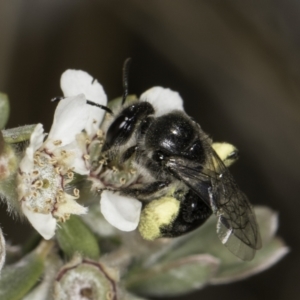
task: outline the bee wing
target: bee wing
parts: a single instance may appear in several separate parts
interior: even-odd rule
[[[199,163],[191,162],[185,159],[179,158],[172,158],[167,164],[172,173],[177,177],[183,181],[201,197],[201,199],[211,207],[214,213],[218,217],[217,230],[218,236],[222,243],[234,254],[238,257],[244,260],[251,260],[255,254],[255,250],[261,248],[261,240],[259,230],[257,224],[255,215],[245,194],[240,191],[235,181],[230,173],[213,149],[212,150],[204,165]]]

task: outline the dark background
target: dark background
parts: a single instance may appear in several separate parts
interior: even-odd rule
[[[240,149],[241,158],[232,170],[239,184],[249,197],[252,203],[266,205],[279,212],[280,225],[279,232],[291,249],[290,253],[276,265],[263,273],[241,282],[220,286],[211,286],[191,295],[189,299],[260,299],[295,299],[299,297],[300,257],[299,220],[300,196],[300,96],[299,86],[300,58],[300,2],[293,0],[260,0],[244,1],[236,0],[202,1],[198,0],[172,1],[163,0],[141,1],[137,0],[109,1],[10,0],[0,2],[0,91],[7,93],[11,101],[11,117],[7,127],[43,122],[47,131],[50,127],[55,107],[48,99],[61,94],[58,80],[65,69],[74,68],[87,71],[102,83],[110,99],[122,94],[121,71],[123,60],[129,56],[133,58],[129,79],[129,91],[138,94],[155,85],[169,87],[179,92],[185,101],[185,108],[215,140],[231,142]],[[26,225],[5,218],[5,206],[0,206],[3,213],[0,222],[7,239],[15,243],[26,240]]]

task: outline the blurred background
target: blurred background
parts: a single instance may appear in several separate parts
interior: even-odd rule
[[[185,101],[185,110],[201,124],[202,128],[218,141],[227,141],[237,146],[241,154],[240,160],[232,169],[234,176],[253,204],[267,205],[278,212],[280,221],[279,234],[292,250],[281,262],[265,272],[243,281],[227,285],[209,286],[192,295],[172,299],[245,299],[295,299],[299,295],[300,259],[300,138],[300,2],[293,0],[255,0],[249,1],[229,0],[141,1],[137,0],[117,1],[83,1],[75,0],[55,1],[12,0],[0,2],[0,91],[8,93],[11,103],[11,116],[7,128],[42,122],[48,131],[50,127],[55,106],[50,99],[61,94],[59,83],[61,73],[68,68],[83,69],[102,82],[110,100],[122,94],[121,68],[125,58],[133,57],[129,78],[129,92],[138,94],[155,85],[168,87],[179,92]],[[3,204],[0,222],[7,239],[15,244],[26,239],[26,225],[7,218]]]

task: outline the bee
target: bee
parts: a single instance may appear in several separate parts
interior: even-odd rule
[[[214,144],[210,138],[202,129],[200,125],[183,111],[182,104],[172,105],[157,105],[145,97],[132,100],[128,95],[128,84],[127,80],[128,60],[124,63],[123,76],[123,82],[124,92],[122,101],[111,110],[107,109],[106,119],[101,126],[104,136],[104,143],[101,149],[101,166],[96,166],[95,173],[104,186],[98,190],[113,189],[125,195],[134,197],[142,201],[143,209],[139,228],[143,238],[152,239],[159,237],[177,237],[187,233],[201,226],[212,214],[216,216],[217,220],[216,232],[221,242],[235,255],[243,260],[252,260],[256,251],[261,248],[261,238],[255,215],[246,196],[240,189],[227,167],[237,159],[237,150],[228,144]],[[149,231],[151,221],[157,232]],[[109,178],[109,182],[105,183],[105,178]],[[113,174],[122,174],[117,176]],[[116,176],[117,180],[113,181]]]
[[[158,199],[175,199],[178,204],[167,222],[162,221],[159,225],[159,235],[154,237],[178,237],[199,227],[213,214],[217,217],[216,232],[221,242],[235,255],[244,260],[250,260],[255,256],[255,251],[261,247],[261,239],[255,215],[246,196],[239,188],[236,182],[226,166],[226,162],[235,160],[238,151],[227,152],[222,160],[216,151],[220,152],[206,133],[202,130],[201,126],[182,110],[171,110],[160,114],[150,102],[137,100],[127,104],[123,104],[120,110],[105,128],[105,140],[102,150],[103,155],[107,157],[108,166],[111,162],[120,168],[127,164],[134,167],[136,171],[134,178],[129,184],[120,186],[119,191],[125,195],[132,196],[144,202],[144,210]],[[147,238],[147,233],[143,234],[143,229],[141,234]]]

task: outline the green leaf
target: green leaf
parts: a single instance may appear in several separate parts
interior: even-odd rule
[[[249,262],[244,262],[231,255],[222,255],[222,263],[219,270],[216,275],[212,280],[213,284],[222,283],[226,283],[243,279],[260,272],[270,267],[287,254],[289,250],[282,240],[278,238],[274,238],[278,224],[278,218],[277,213],[266,207],[255,207],[255,212],[261,235],[262,241],[262,249],[258,250],[253,260]]]
[[[62,251],[70,258],[77,252],[81,253],[83,257],[90,258],[96,260],[100,257],[100,251],[96,237],[93,234],[90,230],[83,222],[79,217],[72,215],[69,220],[64,223],[61,223],[56,233],[57,240]]]
[[[162,256],[158,258],[158,262],[165,262],[177,259],[190,255],[194,255],[202,253],[208,253],[222,260],[222,265],[225,265],[241,261],[229,251],[219,240],[216,233],[216,227],[217,217],[212,216],[205,224],[196,230],[184,236],[174,239],[169,246],[169,250]],[[277,229],[277,214],[267,207],[256,207],[254,208],[257,218],[257,222],[259,226],[263,243],[265,245],[272,239]],[[261,249],[256,252],[259,253]]]
[[[257,251],[254,259],[249,262],[245,262],[239,259],[230,252],[219,240],[216,233],[216,218],[212,217],[200,228],[189,234],[169,241],[163,251],[159,251],[149,254],[133,265],[130,275],[135,277],[136,283],[132,281],[132,277],[129,277],[129,287],[133,286],[133,290],[142,293],[141,287],[151,290],[150,283],[160,285],[156,282],[157,278],[153,278],[152,273],[148,274],[148,270],[143,272],[143,267],[150,266],[150,271],[165,284],[165,278],[166,272],[161,270],[162,266],[168,266],[173,264],[188,257],[203,256],[207,253],[219,262],[218,268],[211,278],[207,279],[211,283],[215,284],[224,283],[240,280],[260,272],[270,267],[281,259],[289,250],[279,238],[274,238],[278,222],[276,213],[267,207],[255,207],[255,211],[262,238],[263,248]],[[181,290],[176,290],[176,288],[180,289],[180,284],[178,281],[178,286],[173,289],[181,294]],[[143,282],[145,276],[149,276],[149,279]],[[156,289],[162,294],[165,293],[159,289]],[[186,292],[190,288],[186,286]],[[190,290],[194,289],[192,284]],[[194,279],[189,279],[192,283]]]
[[[121,299],[126,300],[147,300],[146,298],[142,298],[137,296],[123,291],[123,298]]]
[[[46,258],[45,263],[45,271],[43,275],[43,279],[21,300],[53,300],[53,284],[59,270],[62,266],[62,261],[58,254],[54,253],[52,253]]]
[[[29,140],[31,135],[33,131],[36,126],[36,124],[32,125],[27,125],[15,128],[4,130],[2,130],[2,132],[5,142],[11,144],[17,143]]]
[[[219,261],[215,258],[207,254],[203,255],[191,256],[164,264],[154,266],[154,267],[146,269],[140,269],[130,274],[128,278],[125,278],[125,285],[128,290],[143,296],[168,296],[184,294],[200,288],[207,284],[215,273],[219,265]]]
[[[3,135],[1,131],[0,132],[0,154],[1,156],[4,150],[5,144],[5,143]]]
[[[251,262],[246,262],[236,259],[231,263],[221,264],[219,270],[214,278],[212,278],[211,283],[216,284],[221,284],[228,283],[246,278],[250,276],[263,271],[269,268],[287,254],[289,250],[279,238],[275,238],[267,244],[262,246],[264,247],[261,250],[257,251],[255,258]]]
[[[3,129],[5,126],[8,120],[10,111],[10,108],[8,96],[6,94],[0,93],[0,129]]]
[[[0,300],[15,300],[22,299],[31,288],[36,284],[43,273],[44,269],[44,265],[43,256],[36,251],[35,251],[23,257],[20,261],[12,265],[4,267],[1,273],[0,282]]]

